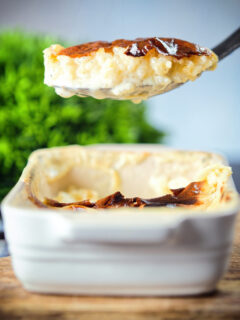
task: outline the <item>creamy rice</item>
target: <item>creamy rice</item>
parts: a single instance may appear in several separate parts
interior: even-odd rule
[[[44,52],[45,74],[44,83],[48,85],[56,88],[56,93],[64,97],[69,97],[76,94],[80,96],[89,95],[99,99],[108,97],[116,99],[129,99],[135,102],[139,102],[151,96],[167,91],[176,86],[189,80],[194,81],[204,70],[214,70],[217,64],[217,57],[212,51],[210,55],[195,55],[178,59],[175,57],[162,55],[155,52],[149,52],[146,56],[138,57],[129,56],[124,53],[127,48],[118,47],[114,47],[112,52],[107,52],[102,48],[86,56],[76,57],[71,57],[67,55],[58,55],[60,51],[65,48],[57,44],[47,48]]]

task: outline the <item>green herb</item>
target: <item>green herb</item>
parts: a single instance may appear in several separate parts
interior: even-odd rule
[[[90,98],[84,98],[74,97],[67,99],[62,98],[56,95],[54,89],[43,84],[44,71],[42,50],[57,41],[47,37],[30,35],[22,32],[15,31],[13,32],[5,32],[0,34],[0,152],[0,199],[5,195],[18,179],[30,153],[34,150],[39,148],[73,144],[83,145],[97,143],[129,143],[148,142],[153,143],[160,142],[164,136],[163,132],[154,129],[146,120],[146,108],[144,104],[135,105],[129,101],[97,100]]]

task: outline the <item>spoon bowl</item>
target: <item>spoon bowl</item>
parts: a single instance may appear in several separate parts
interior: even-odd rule
[[[107,98],[117,100],[126,100],[130,99],[136,103],[140,102],[144,98],[146,99],[154,96],[173,90],[183,84],[179,83],[175,83],[173,82],[165,86],[158,85],[158,87],[154,87],[150,85],[144,85],[136,87],[133,91],[130,92],[126,95],[120,95],[116,94],[114,88],[102,88],[95,90],[87,88],[75,88],[55,86],[56,93],[65,98],[70,97],[74,95],[81,97],[86,97],[90,96],[99,99],[105,99]]]

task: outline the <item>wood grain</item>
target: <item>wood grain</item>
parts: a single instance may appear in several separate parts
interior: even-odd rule
[[[229,268],[224,278],[220,283],[216,292],[206,296],[181,298],[162,298],[152,297],[148,298],[130,297],[115,297],[61,296],[32,294],[26,291],[22,288],[20,283],[15,277],[12,270],[10,258],[4,258],[0,259],[0,319],[29,319],[33,320],[44,319],[51,319],[68,320],[72,319],[93,320],[103,320],[107,319],[120,320],[152,319],[175,320],[197,320],[201,319],[216,320],[240,320],[240,213],[237,220],[233,252]]]

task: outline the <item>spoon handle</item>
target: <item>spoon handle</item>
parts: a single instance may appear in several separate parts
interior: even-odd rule
[[[218,45],[212,49],[218,56],[219,60],[221,60],[225,57],[230,54],[236,49],[239,47],[240,47],[240,28],[238,28],[238,29],[222,42]]]

